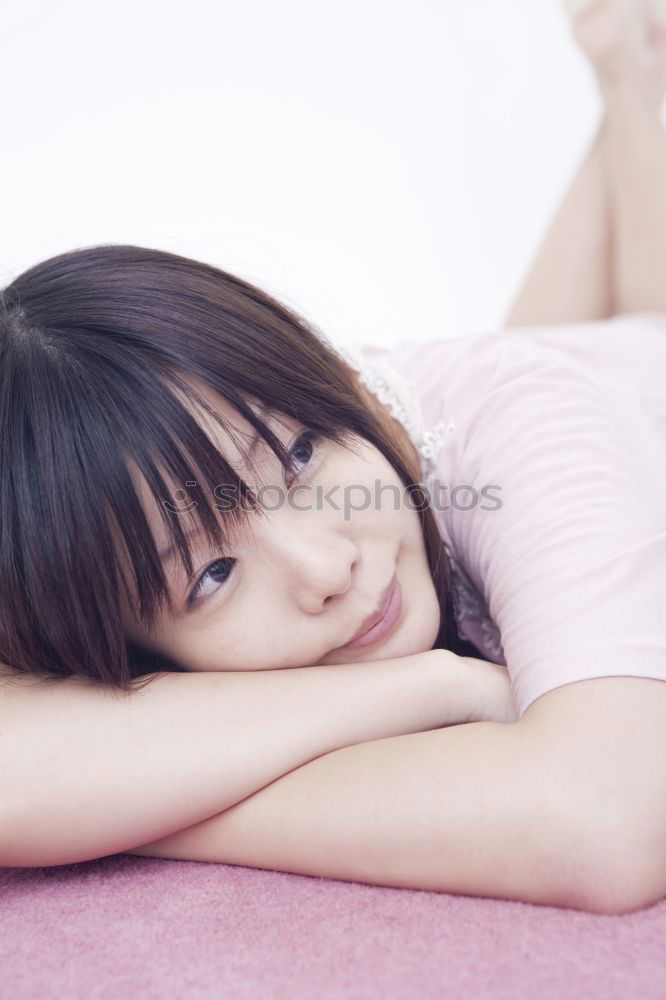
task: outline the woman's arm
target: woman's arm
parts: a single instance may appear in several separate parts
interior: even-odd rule
[[[369,742],[337,750],[304,765],[216,817],[164,839],[126,852],[154,857],[228,863],[382,885],[488,896],[559,906],[588,907],[588,855],[581,852],[582,839],[574,823],[566,820],[567,808],[574,810],[575,780],[567,780],[527,737],[520,723],[506,725],[484,722]]]
[[[304,765],[216,817],[157,842],[134,848],[129,854],[235,864],[376,884],[494,897],[608,913],[624,913],[649,905],[666,894],[666,863],[664,859],[666,748],[666,684],[649,678],[604,677],[561,686],[537,699],[514,725],[485,722],[389,738],[340,749]]]
[[[35,866],[72,863],[109,854],[167,835],[213,816],[302,764],[344,746],[506,713],[509,682],[472,659],[468,663],[447,650],[435,650],[413,656],[366,663],[238,673],[163,673],[129,695],[83,678],[39,680],[18,675],[0,680],[0,865]]]

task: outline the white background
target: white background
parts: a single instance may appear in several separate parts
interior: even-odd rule
[[[601,108],[592,73],[571,38],[568,20],[558,0],[191,0],[180,3],[120,0],[107,4],[64,0],[3,0],[0,42],[0,192],[1,196],[0,287],[26,267],[59,252],[100,243],[135,243],[203,259],[256,283],[300,311],[335,340],[383,343],[455,335],[500,326],[552,215],[593,135]]]

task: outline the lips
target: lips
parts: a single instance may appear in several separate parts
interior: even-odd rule
[[[363,636],[382,620],[387,612],[396,583],[396,577],[394,572],[388,585],[382,594],[379,601],[379,605],[372,614],[368,615],[359,629],[343,646],[338,646],[338,649],[344,649]]]
[[[360,628],[348,642],[349,643],[354,642],[367,632],[383,618],[386,612],[391,594],[395,581],[395,573],[381,597],[378,608],[366,618]]]

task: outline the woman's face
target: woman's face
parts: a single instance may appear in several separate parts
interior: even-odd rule
[[[261,490],[266,514],[248,514],[247,527],[238,530],[226,551],[212,550],[203,534],[191,536],[194,577],[190,583],[177,555],[163,564],[176,603],[173,616],[166,607],[150,631],[136,620],[129,604],[123,598],[123,611],[128,637],[169,657],[190,671],[248,671],[375,660],[409,655],[432,648],[439,629],[440,610],[428,563],[420,520],[396,471],[377,449],[362,439],[354,438],[355,453],[315,435],[284,414],[263,417],[285,446],[294,449],[294,474],[286,480],[280,462],[260,437],[253,455],[256,479],[229,435],[199,408],[191,410],[251,489]],[[378,607],[394,575],[401,588],[402,611],[391,633],[369,645],[342,650]],[[254,439],[254,430],[238,413],[204,387],[196,387],[245,444]],[[167,546],[167,536],[154,502],[144,483],[137,481],[159,551]],[[196,526],[190,510],[197,488],[182,484],[181,501],[170,499],[185,532]],[[414,449],[401,428],[403,440],[414,456]]]

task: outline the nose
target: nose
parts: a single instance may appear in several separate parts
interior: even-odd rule
[[[318,614],[338,596],[344,595],[351,587],[360,554],[357,545],[350,539],[336,531],[326,530],[306,518],[285,518],[269,526],[262,544],[272,572],[282,581],[290,596],[302,611],[312,614]]]

